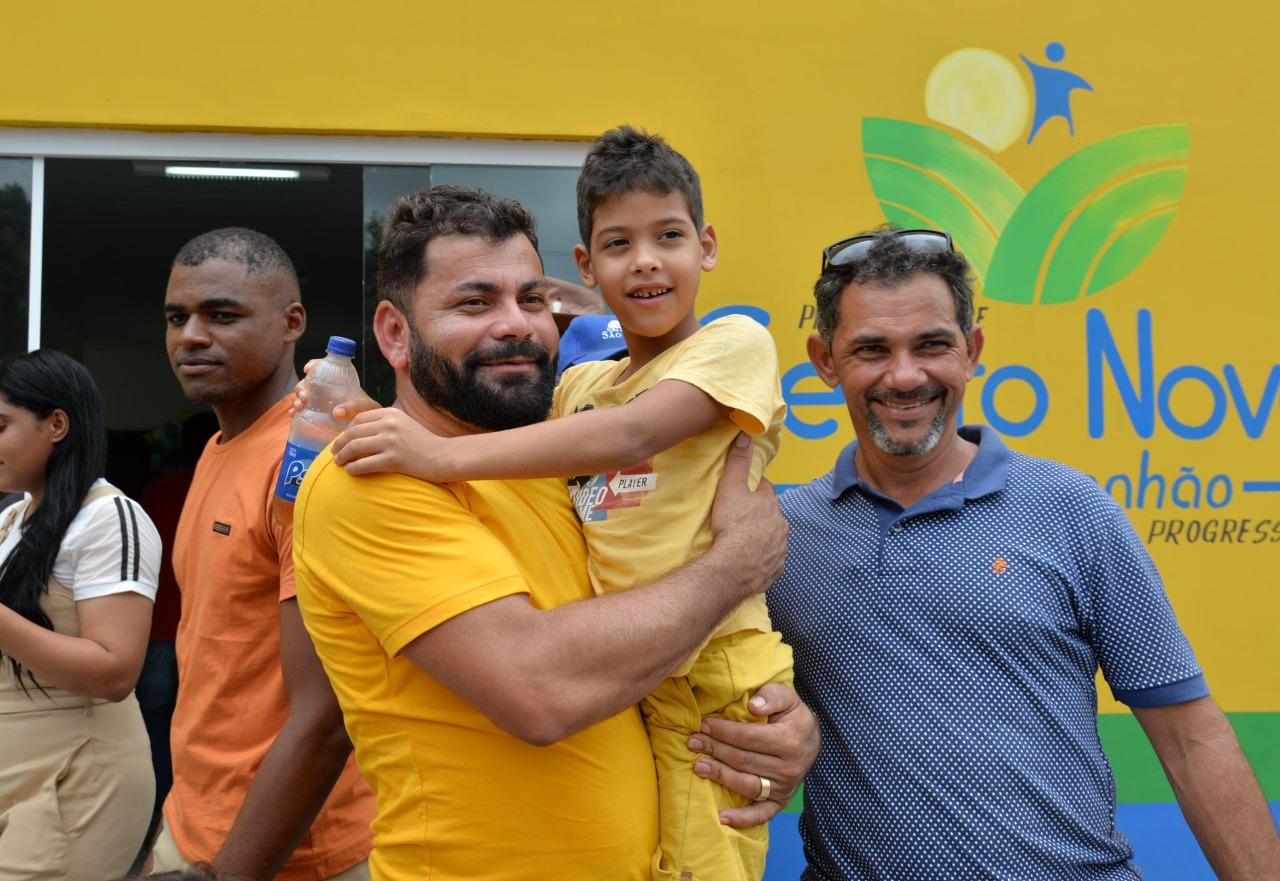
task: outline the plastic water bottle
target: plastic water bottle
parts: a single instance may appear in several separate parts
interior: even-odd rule
[[[360,388],[359,379],[352,362],[356,345],[353,340],[339,336],[331,336],[326,347],[326,357],[314,364],[303,382],[308,394],[306,408],[295,414],[280,469],[273,500],[273,515],[281,525],[291,526],[297,493],[313,460],[346,426],[350,420],[336,420],[331,413],[335,406],[353,400]]]

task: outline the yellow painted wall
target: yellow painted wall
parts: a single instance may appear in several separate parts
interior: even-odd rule
[[[1185,441],[1161,426],[1148,441],[1127,426],[1111,391],[1106,434],[1094,440],[1087,431],[1083,345],[1086,310],[1101,308],[1123,352],[1133,352],[1138,309],[1152,310],[1157,376],[1179,365],[1200,365],[1221,379],[1224,364],[1234,365],[1255,408],[1279,356],[1274,213],[1280,194],[1274,159],[1279,136],[1273,55],[1280,24],[1278,7],[1259,0],[1229,4],[1081,2],[1049,5],[1006,2],[883,4],[761,4],[710,0],[694,3],[569,3],[201,4],[9,4],[1,17],[8,35],[0,61],[0,124],[261,132],[468,135],[584,140],[623,120],[661,132],[691,158],[703,176],[708,214],[720,233],[721,265],[704,283],[703,307],[745,302],[768,307],[784,368],[803,362],[807,329],[796,327],[825,243],[884,221],[863,164],[859,127],[864,116],[926,123],[924,84],[935,63],[958,48],[983,47],[1012,60],[1030,85],[1018,53],[1040,60],[1049,40],[1067,46],[1064,66],[1092,82],[1095,93],[1075,92],[1076,137],[1053,119],[1029,147],[1020,141],[992,157],[1026,189],[1071,152],[1115,133],[1147,125],[1184,122],[1190,129],[1190,175],[1176,216],[1162,240],[1132,274],[1095,297],[1052,307],[986,302],[987,365],[1026,364],[1044,378],[1052,397],[1043,427],[1012,444],[1025,452],[1062,458],[1097,476],[1136,471],[1142,450],[1171,479],[1186,465],[1204,479],[1219,472],[1240,480],[1280,480],[1280,411],[1258,438],[1248,438],[1232,410],[1213,437]],[[1279,544],[1151,546],[1221,704],[1229,710],[1280,710]],[[1240,493],[1222,510],[1131,510],[1144,537],[1157,518],[1280,520],[1280,493]],[[850,434],[844,426],[836,436],[815,442],[789,438],[771,476],[779,482],[800,482],[826,469]],[[1213,403],[1206,389],[1188,381],[1171,398],[1183,420],[1204,421]],[[1003,404],[1013,414],[1030,408],[1012,385]],[[979,379],[970,391],[968,416],[980,419]],[[841,414],[833,407],[805,412],[809,422]]]

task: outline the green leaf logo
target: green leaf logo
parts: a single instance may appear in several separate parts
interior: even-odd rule
[[[863,151],[870,182],[889,222],[906,227],[927,227],[949,231],[958,248],[969,258],[980,278],[986,278],[1001,235],[1024,198],[1024,192],[1004,170],[975,148],[948,133],[928,126],[893,119],[867,118],[863,120]]]
[[[1094,294],[1129,274],[1151,251],[1171,221],[1184,188],[1188,172],[1189,134],[1184,124],[1144,128],[1118,134],[1072,154],[1055,167],[1027,194],[1004,230],[984,282],[987,298],[1020,303],[1059,303]]]
[[[971,262],[987,299],[1024,304],[1056,304],[1095,294],[1125,277],[1150,253],[1172,220],[1185,186],[1189,165],[1189,135],[1186,125],[1151,126],[1114,135],[1067,156],[1026,194],[1004,170],[977,148],[955,136],[933,127],[893,119],[865,118],[862,127],[863,152],[869,180],[889,222],[908,227],[923,226],[947,230]]]

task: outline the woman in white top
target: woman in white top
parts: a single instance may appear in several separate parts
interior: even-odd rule
[[[146,734],[133,690],[145,654],[161,552],[157,531],[140,507],[102,479],[107,448],[100,401],[94,381],[82,365],[57,351],[43,350],[0,360],[0,490],[21,491],[25,497],[0,512],[0,881],[51,879],[95,881],[123,877],[139,849],[151,815],[154,783]]]

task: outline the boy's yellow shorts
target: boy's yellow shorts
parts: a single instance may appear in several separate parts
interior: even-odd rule
[[[751,803],[717,783],[697,777],[692,767],[696,757],[686,745],[689,735],[699,730],[705,717],[718,716],[737,721],[764,722],[747,709],[747,702],[758,688],[768,682],[792,683],[792,652],[776,632],[742,631],[711,640],[701,651],[687,675],[667,679],[641,702],[655,759],[659,788],[659,844],[653,858],[653,881],[759,881],[763,873],[768,842],[767,825],[737,830],[720,824],[719,811]]]

